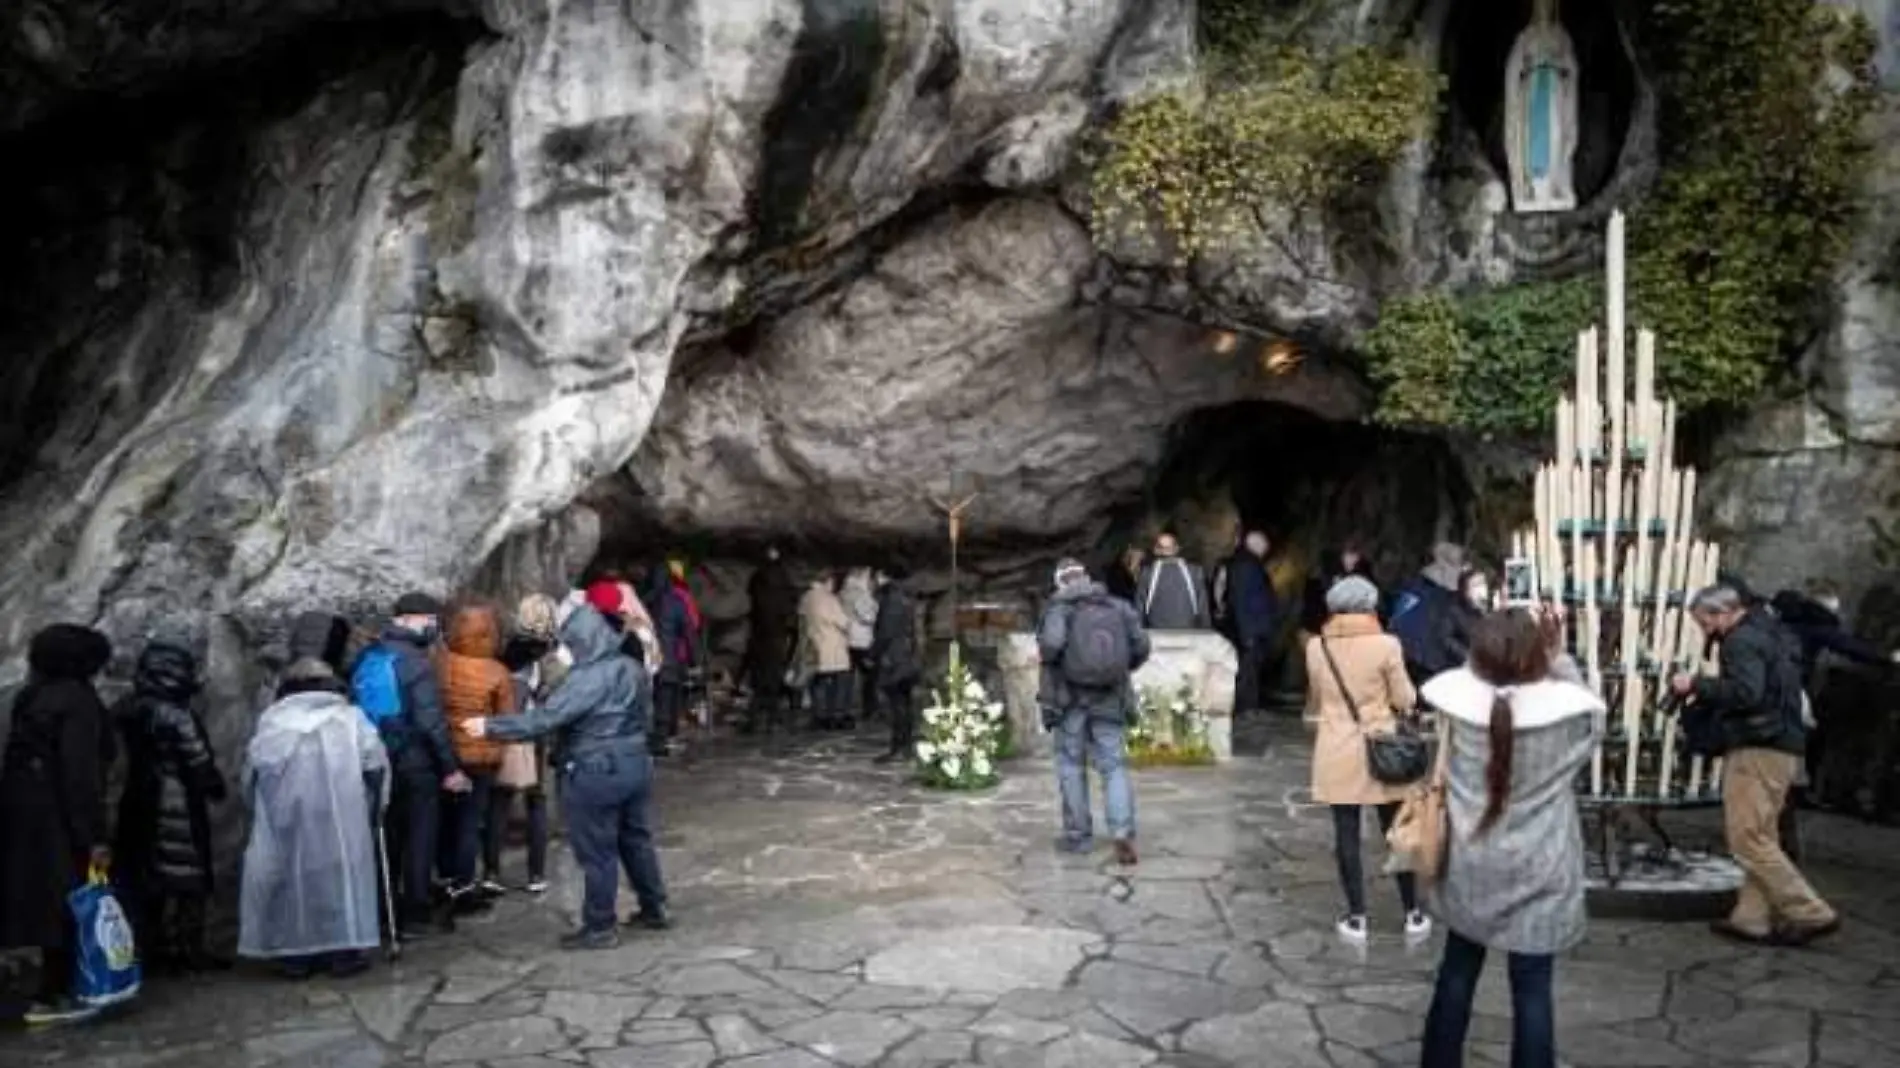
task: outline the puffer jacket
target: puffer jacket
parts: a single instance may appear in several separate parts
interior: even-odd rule
[[[504,748],[491,738],[475,739],[458,728],[465,720],[512,715],[518,709],[513,678],[500,660],[500,624],[494,609],[474,604],[459,609],[452,618],[447,637],[447,647],[439,667],[443,714],[449,723],[456,755],[463,768],[481,773],[499,768]]]
[[[553,759],[557,765],[597,754],[632,756],[643,750],[652,710],[652,686],[645,666],[619,652],[619,636],[595,608],[577,606],[560,629],[560,641],[573,658],[566,679],[541,702],[523,714],[489,720],[486,733],[498,742],[528,741],[549,734],[554,736]]]
[[[191,706],[199,687],[195,658],[185,650],[157,643],[147,646],[137,663],[134,692],[120,704],[116,715],[127,759],[127,783],[120,802],[114,870],[127,882],[149,893],[208,894],[212,889],[209,806],[224,799],[227,789],[216,764],[204,725]]]

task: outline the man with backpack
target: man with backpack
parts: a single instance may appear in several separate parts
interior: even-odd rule
[[[1150,655],[1150,643],[1135,609],[1090,579],[1083,563],[1066,558],[1056,566],[1054,595],[1039,624],[1038,642],[1042,665],[1039,698],[1045,727],[1057,733],[1056,762],[1063,817],[1062,849],[1084,854],[1092,845],[1092,824],[1085,762],[1090,750],[1104,785],[1105,817],[1114,845],[1117,864],[1136,865],[1134,797],[1125,759],[1124,728],[1139,713],[1130,679]]]
[[[441,604],[426,594],[411,592],[399,598],[381,638],[360,654],[351,672],[351,689],[355,702],[379,731],[394,773],[389,823],[394,839],[390,861],[392,881],[399,881],[400,937],[407,942],[431,935],[431,875],[439,844],[441,792],[466,793],[473,785],[458,761],[442,710],[437,676],[430,650],[436,639]]]

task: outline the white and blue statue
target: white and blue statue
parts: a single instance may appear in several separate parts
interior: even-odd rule
[[[1519,214],[1566,211],[1577,207],[1572,165],[1578,138],[1578,65],[1573,44],[1557,18],[1557,0],[1534,0],[1531,20],[1514,45],[1507,64],[1505,141],[1513,210]]]

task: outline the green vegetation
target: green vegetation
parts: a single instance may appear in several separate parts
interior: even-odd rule
[[[1875,100],[1874,33],[1859,14],[1805,0],[1657,0],[1643,35],[1658,64],[1660,170],[1656,191],[1631,216],[1630,322],[1657,332],[1659,388],[1687,410],[1746,406],[1784,372],[1788,353],[1811,337],[1828,277],[1852,240],[1870,147],[1862,125]],[[1437,424],[1500,432],[1540,428],[1550,417],[1550,398],[1569,376],[1576,331],[1601,318],[1600,276],[1520,285],[1453,298],[1434,294],[1391,300],[1363,342],[1373,376],[1383,389],[1380,418],[1398,424]]]
[[[1206,66],[1205,86],[1163,92],[1125,107],[1104,129],[1093,178],[1092,226],[1097,243],[1107,247],[1133,235],[1165,239],[1175,264],[1183,266],[1201,253],[1248,239],[1285,211],[1337,208],[1354,194],[1375,187],[1378,177],[1419,131],[1440,90],[1437,75],[1412,61],[1362,46],[1323,56],[1295,41],[1297,24],[1273,19],[1282,32],[1268,32],[1269,17],[1243,0],[1206,0],[1199,9]]]

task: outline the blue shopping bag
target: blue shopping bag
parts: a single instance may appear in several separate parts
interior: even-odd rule
[[[84,1006],[99,1008],[124,1003],[139,994],[141,973],[132,927],[110,887],[105,870],[93,868],[86,883],[68,895],[68,902],[77,930],[75,997]]]

